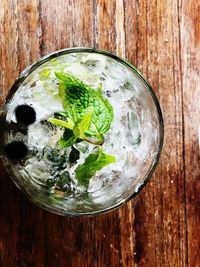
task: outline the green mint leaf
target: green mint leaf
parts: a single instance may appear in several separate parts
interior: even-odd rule
[[[70,110],[73,116],[74,120],[78,120],[80,118],[87,108],[93,108],[93,113],[91,127],[90,131],[94,133],[94,135],[97,133],[102,134],[108,131],[114,118],[113,109],[107,99],[103,96],[101,92],[95,90],[74,76],[66,73],[55,72],[55,76],[60,80],[61,86],[60,84],[59,94],[63,102],[63,105],[66,110]]]
[[[57,187],[55,188],[63,191],[68,190],[70,183],[70,176],[68,172],[67,171],[65,172],[60,176],[57,176],[53,178],[51,178],[46,181],[46,185],[49,189],[53,187]]]
[[[103,87],[102,83],[99,83],[97,90],[100,94],[103,94]]]
[[[54,113],[54,117],[57,119],[66,120],[66,118],[70,118],[70,114],[69,111],[64,111],[60,112],[56,112]]]
[[[68,121],[64,121],[59,119],[53,118],[49,118],[47,121],[57,126],[64,127],[64,128],[73,129],[74,125],[73,121],[72,120],[68,118]]]
[[[70,183],[70,176],[68,172],[66,170],[66,172],[62,174],[62,175],[57,178],[56,187],[61,190],[65,190],[65,188],[63,188],[67,185],[68,187]]]
[[[63,134],[63,136],[58,142],[59,146],[62,148],[69,147],[77,142],[77,137],[75,136],[73,131],[69,129],[66,128]]]
[[[80,118],[79,118],[75,124],[74,128],[73,129],[75,136],[79,137],[83,139],[85,139],[85,133],[90,127],[92,119],[93,112],[92,111],[88,111]]]
[[[63,83],[59,83],[58,90],[58,95],[64,104],[65,92],[65,85]]]
[[[115,162],[116,160],[114,156],[107,154],[105,154],[102,150],[102,148],[101,147],[98,151],[98,152],[90,154],[85,160],[85,162],[81,165],[79,165],[75,171],[76,177],[80,184],[85,186],[87,187],[89,183],[90,178],[95,175],[95,173],[99,170],[103,168],[103,167]]]
[[[70,137],[70,138],[66,140],[66,139],[62,137],[58,142],[59,146],[62,148],[69,147],[76,143],[77,141],[77,137],[75,136],[74,136]]]
[[[63,137],[66,141],[67,140],[70,138],[74,136],[74,134],[73,130],[67,129],[67,128],[64,130]]]
[[[44,80],[49,78],[51,73],[51,70],[49,69],[42,69],[44,70],[40,71],[39,76],[40,80]]]

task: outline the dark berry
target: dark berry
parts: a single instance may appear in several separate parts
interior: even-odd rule
[[[23,104],[25,105],[20,105],[16,107],[15,112],[16,119],[18,123],[21,123],[27,126],[28,125],[29,125],[35,122],[36,118],[36,113],[35,111],[31,106],[27,105]]]
[[[72,146],[71,153],[70,151],[69,158],[69,162],[73,164],[73,163],[77,163],[76,162],[80,157],[80,152]]]
[[[27,155],[28,151],[28,149],[27,147],[23,142],[19,141],[14,141],[10,143],[5,146],[4,151],[5,155],[12,160],[19,160],[23,158]]]

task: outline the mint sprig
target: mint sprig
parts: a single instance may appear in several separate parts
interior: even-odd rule
[[[78,166],[76,170],[75,169],[76,179],[80,182],[78,183],[87,187],[89,183],[90,178],[95,175],[96,172],[106,166],[110,164],[115,162],[116,160],[114,156],[107,154],[104,153],[101,147],[100,147],[97,153],[92,153],[86,158],[84,163],[83,164]]]
[[[100,146],[98,152],[90,154],[82,165],[79,165],[75,171],[76,178],[81,185],[88,186],[90,178],[95,175],[96,172],[105,166],[116,161],[114,156],[104,153],[101,146],[104,144],[104,134],[109,130],[114,117],[113,109],[110,103],[103,95],[102,90],[95,90],[74,76],[66,73],[56,72],[55,75],[59,81],[59,96],[63,104],[65,112],[57,112],[54,118],[47,119],[49,122],[60,127],[64,127],[65,129],[63,136],[58,142],[61,148],[69,147],[76,143],[84,140],[92,144]]]
[[[74,121],[80,119],[86,111],[88,109],[92,109],[93,113],[91,123],[90,131],[93,136],[105,133],[109,130],[114,117],[113,111],[112,107],[106,98],[100,92],[95,90],[88,85],[84,83],[76,77],[72,75],[65,73],[60,73],[56,72],[55,74],[57,78],[58,78],[60,82],[59,87],[59,94],[62,100],[64,108],[70,111],[72,117]]]

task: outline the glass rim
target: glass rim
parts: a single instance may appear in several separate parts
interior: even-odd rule
[[[10,176],[15,184],[27,197],[30,200],[35,204],[48,211],[50,211],[55,214],[66,216],[71,216],[75,217],[84,216],[91,216],[98,215],[109,212],[116,209],[120,207],[126,203],[140,193],[140,192],[146,185],[152,176],[155,170],[159,160],[161,153],[163,145],[164,139],[164,123],[161,108],[157,97],[151,86],[139,70],[125,59],[123,59],[111,52],[99,49],[88,47],[74,47],[70,48],[67,48],[55,51],[44,56],[40,58],[36,61],[25,68],[20,74],[10,89],[6,98],[5,103],[6,105],[22,83],[28,76],[32,72],[38,67],[44,63],[54,58],[67,54],[80,52],[84,52],[100,54],[107,56],[121,63],[133,72],[137,77],[137,78],[143,82],[150,94],[152,98],[156,108],[158,116],[159,128],[159,142],[158,147],[155,158],[145,176],[144,175],[144,180],[136,192],[131,193],[128,197],[109,207],[95,211],[87,212],[75,212],[58,210],[49,206],[38,200],[30,195],[16,182],[14,174],[9,167],[7,160],[3,156],[3,161],[7,171]]]

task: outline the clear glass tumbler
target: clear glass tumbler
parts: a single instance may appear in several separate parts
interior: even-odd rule
[[[1,143],[3,148],[14,141],[24,143],[28,152],[24,157],[18,160],[14,160],[3,153],[3,161],[8,172],[15,183],[28,197],[32,201],[41,207],[54,213],[62,215],[92,215],[112,210],[120,206],[135,196],[145,185],[155,170],[162,148],[164,131],[162,115],[159,103],[150,85],[136,68],[126,61],[109,52],[88,48],[69,48],[47,55],[25,69],[11,88],[4,107],[1,111],[2,131],[3,131]],[[79,94],[86,98],[85,92],[93,94],[93,100],[107,107],[107,118],[97,112],[97,105],[90,104],[81,118],[82,122],[64,119],[65,126],[59,124],[69,111],[64,97],[78,101],[71,108],[73,114],[77,113],[79,102],[85,105],[77,98],[76,89],[79,83],[84,89]],[[24,105],[32,107],[36,115],[36,121],[24,128],[16,120],[16,107]],[[62,95],[64,83],[59,83],[59,74],[66,74],[71,82],[77,82],[71,97]],[[99,135],[91,135],[93,128],[87,129],[87,118],[91,122],[92,117],[94,121],[98,118],[102,128],[107,128]],[[72,139],[65,137],[71,133]],[[96,93],[91,93],[92,89]]]

